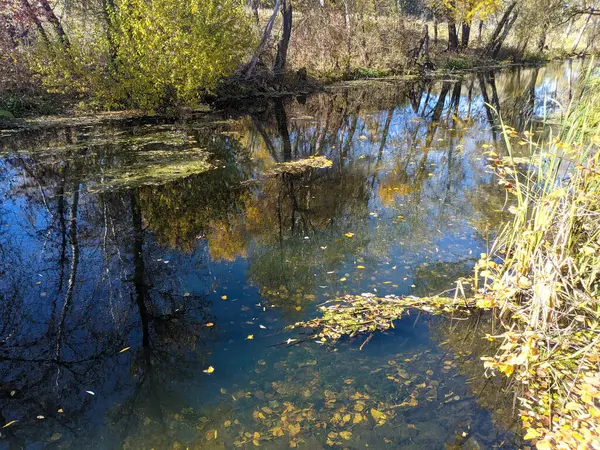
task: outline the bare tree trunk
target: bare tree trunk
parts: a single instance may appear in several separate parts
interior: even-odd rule
[[[463,22],[462,24],[461,37],[462,41],[461,44],[462,48],[468,48],[468,47],[470,36],[471,25],[467,22]]]
[[[580,29],[579,33],[578,34],[574,45],[572,49],[572,53],[575,53],[577,49],[585,31],[591,19],[592,15],[593,14],[588,14],[588,16],[586,20]],[[595,1],[592,10],[595,10],[598,4],[598,1]]]
[[[438,43],[438,22],[437,17],[434,17],[434,22],[433,26],[434,30],[434,37],[433,41],[435,45],[436,44]]]
[[[501,48],[503,42],[506,36],[512,27],[518,15],[518,11],[515,11],[515,15],[510,16],[517,5],[517,0],[514,0],[508,7],[491,36],[485,51],[486,54],[490,54],[494,57],[497,55]]]
[[[45,13],[47,19],[53,26],[57,34],[59,39],[67,48],[70,44],[67,36],[62,25],[57,17],[54,12],[48,1],[49,0],[38,0],[43,9]]]
[[[448,29],[448,51],[457,51],[459,44],[457,29],[454,14],[456,8],[456,4],[455,0],[450,0],[450,5],[449,10],[447,15]]]
[[[259,0],[250,0],[251,2],[251,7],[256,23],[257,27],[259,24]]]
[[[458,37],[456,25],[453,18],[452,18],[448,20],[448,50],[451,51],[456,51],[458,48]]]
[[[489,40],[488,48],[491,48],[494,44],[496,40],[497,40],[509,18],[513,10],[517,4],[516,0],[510,4],[497,25]]]
[[[266,46],[272,31],[273,25],[280,7],[280,0],[276,0],[272,15],[267,23],[263,32],[263,36],[261,41],[259,45],[254,53],[252,58],[245,72],[244,79],[247,80],[251,78],[254,72],[255,67],[259,60],[262,52]]]
[[[115,10],[115,5],[114,0],[103,0],[103,4],[104,16],[106,24],[106,34],[107,40],[109,47],[109,58],[112,65],[116,61],[117,51],[117,46],[114,40],[112,31],[112,27],[111,14],[114,14]]]
[[[349,11],[348,5],[347,1],[344,1],[344,18],[346,33],[346,45],[347,55],[345,71],[347,75],[350,71],[351,51],[351,27]]]
[[[483,26],[484,23],[483,20],[480,20],[478,30],[478,42],[481,42],[482,38],[482,34]]]
[[[427,68],[428,67],[429,68],[433,66],[430,59],[429,48],[429,34],[428,25],[426,24],[424,28],[424,44],[423,48],[425,59],[425,63]]]
[[[33,10],[28,0],[20,0],[23,8],[34,23],[39,33],[46,44],[49,44],[49,39],[47,34],[41,22]]]
[[[283,0],[281,8],[283,23],[283,32],[280,41],[277,46],[277,52],[275,62],[273,67],[273,71],[276,83],[281,84],[284,78],[287,56],[288,47],[292,29],[292,7],[291,0]]]
[[[588,35],[588,39],[586,47],[583,53],[587,54],[590,48],[595,41],[595,36],[597,36],[597,33],[599,21],[597,17],[594,22],[593,31],[589,34]]]
[[[492,58],[496,58],[501,49],[502,46],[505,39],[512,28],[515,22],[518,17],[519,11],[515,10],[512,17],[506,24],[502,33],[498,39],[492,52]]]

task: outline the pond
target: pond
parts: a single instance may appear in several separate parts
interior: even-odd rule
[[[419,85],[388,81],[351,84],[309,96],[247,105],[213,116],[174,121],[154,119],[106,120],[92,124],[60,125],[3,133],[0,138],[0,420],[0,448],[112,449],[309,448],[520,448],[523,444],[512,393],[501,379],[485,379],[480,357],[493,354],[495,345],[483,337],[495,327],[492,317],[455,318],[414,313],[369,340],[363,335],[334,344],[306,340],[307,335],[284,327],[318,314],[318,305],[346,294],[432,295],[451,289],[456,279],[469,274],[480,253],[486,252],[504,215],[505,192],[487,168],[489,150],[505,151],[495,110],[515,129],[514,146],[527,151],[527,135],[541,141],[547,133],[541,117],[568,101],[585,63],[569,60],[540,67],[471,75]]]

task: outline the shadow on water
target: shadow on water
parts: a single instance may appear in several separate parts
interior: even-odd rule
[[[479,358],[495,351],[483,337],[494,328],[491,318],[483,316],[462,320],[414,315],[397,322],[395,330],[374,337],[361,351],[362,336],[331,347],[317,344],[283,345],[290,336],[281,328],[315,314],[318,303],[349,293],[427,295],[451,288],[455,279],[468,274],[480,252],[485,252],[503,215],[504,191],[487,171],[485,148],[504,151],[496,111],[519,132],[533,130],[538,140],[546,133],[538,121],[553,103],[547,99],[568,100],[581,67],[571,62],[532,69],[477,75],[418,87],[385,82],[267,104],[213,122],[146,123],[142,121],[53,128],[7,135],[0,139],[0,423],[0,446],[7,448],[178,448],[290,447],[519,448],[519,428],[511,411],[512,397],[500,380],[484,379]],[[316,155],[332,161],[329,168],[312,168]]]

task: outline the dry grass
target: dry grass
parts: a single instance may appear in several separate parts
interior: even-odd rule
[[[503,128],[509,155],[503,159],[494,154],[495,170],[510,196],[510,210],[514,215],[513,221],[508,223],[496,241],[490,256],[484,255],[476,268],[476,278],[484,277],[484,286],[479,286],[477,295],[487,298],[498,308],[507,330],[501,337],[504,341],[499,353],[487,360],[486,366],[512,376],[522,385],[521,412],[528,439],[533,439],[539,448],[597,448],[600,443],[600,405],[597,400],[600,388],[600,93],[597,80],[588,82],[579,94],[579,105],[568,107],[561,130],[551,143],[540,148],[531,140],[530,135],[520,136],[508,126]],[[529,142],[532,157],[528,160],[514,157],[513,150],[514,141]]]

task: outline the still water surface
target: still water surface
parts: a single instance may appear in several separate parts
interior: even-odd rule
[[[584,66],[578,61],[412,86],[389,82],[335,89],[328,93],[252,106],[252,113],[233,112],[215,120],[187,120],[174,123],[148,120],[52,127],[0,136],[0,426],[14,422],[0,431],[0,448],[112,449],[309,448],[520,448],[519,420],[512,415],[512,393],[503,391],[503,380],[484,379],[479,357],[493,353],[493,344],[481,338],[495,326],[487,316],[461,320],[412,314],[362,347],[365,335],[333,345],[300,342],[304,336],[283,327],[316,315],[318,304],[342,295],[359,293],[427,295],[450,289],[457,277],[466,276],[504,218],[505,193],[487,169],[486,150],[504,151],[493,106],[519,132],[534,130],[534,140],[543,139],[542,115],[572,95],[574,81]],[[283,169],[281,164],[319,155],[333,161],[330,168]]]

